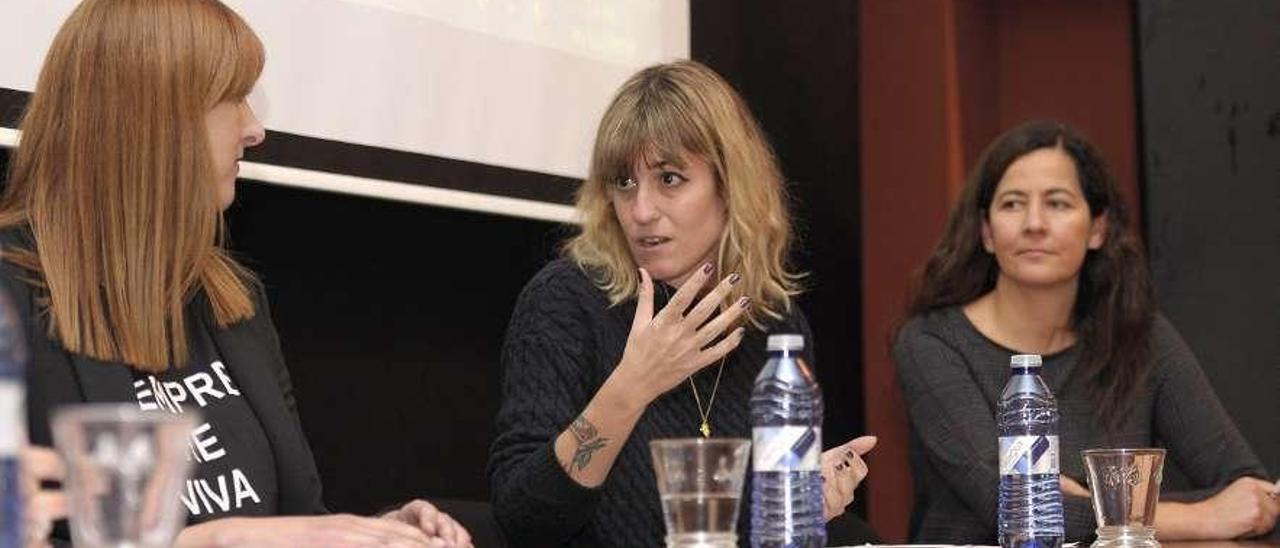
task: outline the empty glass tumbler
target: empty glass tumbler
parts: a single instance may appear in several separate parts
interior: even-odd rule
[[[1084,450],[1082,454],[1089,478],[1089,486],[1097,522],[1097,539],[1092,548],[1110,548],[1121,547],[1156,548],[1161,545],[1155,538],[1154,520],[1159,496],[1165,453],[1163,449],[1143,448],[1139,449],[1104,449]]]

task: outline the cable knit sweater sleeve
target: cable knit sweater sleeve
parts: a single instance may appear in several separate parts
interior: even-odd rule
[[[596,356],[592,332],[592,300],[602,299],[578,269],[562,259],[547,266],[523,289],[511,318],[501,354],[503,369],[502,404],[497,417],[497,436],[490,453],[489,472],[494,513],[507,538],[522,545],[541,546],[565,544],[581,531],[599,501],[599,489],[585,488],[570,478],[555,457],[554,440],[592,398],[591,356]]]

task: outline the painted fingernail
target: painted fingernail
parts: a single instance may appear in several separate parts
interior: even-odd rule
[[[711,263],[705,263],[703,266],[702,270],[704,274],[709,274],[712,272],[713,266]]]
[[[846,469],[847,468],[851,466],[851,463],[847,460],[845,461],[843,461],[843,465]]]
[[[854,453],[851,451],[846,451],[846,456],[848,459],[852,459],[854,457]]]
[[[728,282],[731,284],[735,284],[739,281],[741,277],[740,274],[739,274],[735,272],[731,274],[728,278]]]
[[[750,297],[744,296],[740,297],[737,303],[739,307],[746,308],[749,306],[751,300]]]

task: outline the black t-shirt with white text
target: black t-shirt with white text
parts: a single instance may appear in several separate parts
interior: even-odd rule
[[[145,411],[176,413],[198,411],[202,416],[188,441],[187,458],[193,462],[192,476],[183,486],[181,500],[189,515],[188,523],[198,523],[229,516],[267,516],[276,514],[278,493],[274,459],[270,444],[254,411],[241,393],[229,369],[221,362],[211,338],[205,329],[194,328],[190,340],[190,360],[186,366],[152,374],[133,370],[133,392],[141,409]]]

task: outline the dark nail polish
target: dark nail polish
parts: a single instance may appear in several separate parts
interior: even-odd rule
[[[705,274],[709,274],[712,272],[713,266],[711,263],[708,263],[704,264],[702,269]]]
[[[841,471],[843,468],[843,466],[839,464],[837,464],[834,468],[835,471]]]
[[[847,460],[843,462],[843,466],[846,468],[850,467],[851,465],[851,463]]]
[[[846,456],[848,459],[852,459],[854,457],[854,453],[851,451],[846,451]]]
[[[741,277],[740,274],[736,273],[736,272],[731,274],[728,278],[729,283],[731,284],[735,284],[739,281]]]
[[[738,300],[738,305],[743,308],[747,308],[749,305],[751,300],[750,297],[744,296]]]

